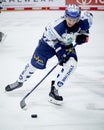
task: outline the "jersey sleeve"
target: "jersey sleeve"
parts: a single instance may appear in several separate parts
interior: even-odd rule
[[[79,33],[82,34],[90,35],[89,34],[89,30],[93,23],[93,17],[92,13],[89,12],[89,11],[86,11],[82,12],[79,24],[80,24],[80,27],[81,29]]]
[[[55,21],[48,24],[45,28],[45,30],[43,34],[43,39],[46,43],[52,47],[54,47],[54,45],[62,41],[63,40],[60,33],[61,33],[62,29],[63,30],[61,25],[59,25],[63,22],[63,18],[59,18],[61,19],[55,20]],[[55,28],[59,27],[58,30]]]
[[[54,28],[51,24],[50,22],[45,28],[45,30],[43,34],[43,39],[46,43],[52,47],[54,47],[55,44],[59,42],[57,33],[55,32]]]
[[[86,10],[86,11],[83,12],[81,16],[81,20],[84,21],[88,22],[88,28],[90,28],[92,26],[93,22],[93,14],[90,12]]]

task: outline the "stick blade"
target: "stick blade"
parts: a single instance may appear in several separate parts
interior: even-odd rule
[[[21,100],[20,103],[20,105],[21,109],[25,109],[26,107],[26,105],[25,100]]]

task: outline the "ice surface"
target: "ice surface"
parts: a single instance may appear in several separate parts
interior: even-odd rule
[[[43,77],[57,62],[57,60],[54,56],[48,63],[46,69],[36,72],[31,79],[26,82],[23,87],[15,91],[8,93],[5,92],[5,86],[10,83],[14,82],[18,77],[20,73],[24,68],[25,64],[29,62],[34,50],[38,43],[38,40],[41,36],[44,30],[45,25],[49,22],[55,19],[64,14],[63,11],[24,11],[20,12],[4,12],[0,14],[0,30],[7,34],[7,38],[5,40],[0,46],[0,108],[0,130],[104,130],[104,12],[92,12],[94,16],[93,25],[90,31],[90,39],[88,44],[85,44],[76,48],[78,53],[79,61],[78,66],[76,71],[73,75],[66,83],[64,87],[60,89],[60,93],[64,98],[64,102],[61,106],[57,106],[53,104],[51,104],[47,101],[50,88],[50,83],[57,73],[58,68],[48,76],[46,80],[32,93],[26,101],[27,105],[27,111],[22,110],[19,105],[20,101]],[[37,114],[39,118],[33,119],[31,118],[31,114]]]

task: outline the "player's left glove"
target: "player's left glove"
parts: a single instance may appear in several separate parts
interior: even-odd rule
[[[80,34],[82,35],[77,35],[76,39],[76,43],[79,45],[80,45],[84,43],[88,42],[89,36],[84,34]]]

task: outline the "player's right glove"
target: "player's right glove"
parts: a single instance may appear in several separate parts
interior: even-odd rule
[[[79,34],[81,35],[77,35],[76,39],[76,43],[79,45],[83,44],[84,43],[88,42],[89,36],[85,34]]]
[[[56,54],[56,55],[59,61],[59,65],[63,66],[63,64],[67,62],[69,60],[70,56],[68,55],[67,54],[66,47],[65,46],[58,43],[54,46]]]

